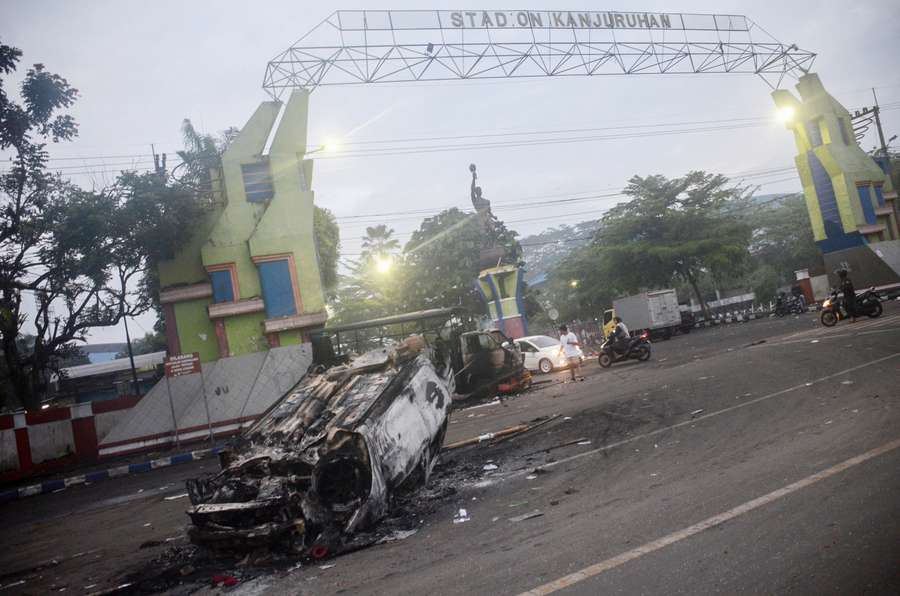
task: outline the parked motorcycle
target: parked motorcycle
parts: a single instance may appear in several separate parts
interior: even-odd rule
[[[839,290],[833,288],[830,297],[824,301],[820,318],[823,325],[829,327],[836,325],[838,321],[843,319],[848,316],[842,300],[838,298]],[[856,316],[867,316],[871,318],[876,318],[882,315],[883,309],[881,302],[881,298],[873,287],[856,296]]]
[[[623,352],[616,352],[613,348],[613,339],[611,335],[601,344],[598,362],[602,367],[607,368],[611,366],[614,362],[618,362],[630,359],[635,359],[641,361],[645,361],[649,359],[651,355],[651,350],[648,330],[638,337],[630,339],[627,349]]]
[[[775,306],[775,314],[780,317],[792,314],[800,314],[804,312],[806,308],[805,300],[800,296],[782,293],[776,297]]]

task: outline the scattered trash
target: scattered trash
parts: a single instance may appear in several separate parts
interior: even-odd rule
[[[540,467],[537,467],[533,469],[533,474],[539,475],[549,473],[549,471],[544,468]]]
[[[855,414],[859,413],[859,410],[858,409],[854,409],[850,411],[853,411],[851,412]]]
[[[164,497],[164,500],[169,501],[171,501],[183,498],[188,496],[188,493],[184,493],[182,494]]]
[[[591,440],[583,440],[576,443],[576,444],[580,446],[590,445],[591,444]]]
[[[651,473],[650,476],[653,477],[657,477],[658,475],[658,473]]]
[[[850,380],[846,380],[841,382],[842,385],[850,385],[854,384],[854,381]]]
[[[511,508],[526,505],[530,502],[526,501],[522,501],[520,502],[516,502],[509,504],[510,509]]]
[[[551,500],[550,503],[551,506],[555,506],[559,505],[560,501],[558,500]]]
[[[832,424],[833,421],[832,420],[828,420],[823,424],[828,425]]]
[[[571,420],[573,418],[569,416],[566,416],[562,419],[565,421]]]
[[[500,519],[499,516],[494,516],[491,521],[494,522],[498,521]]]
[[[817,339],[813,339],[815,340],[811,340],[810,343],[815,344],[815,343],[819,343],[821,341]]]
[[[221,585],[225,587],[231,587],[236,585],[240,582],[237,578],[231,575],[222,574],[212,576],[212,580],[215,585]]]
[[[534,510],[534,511],[524,514],[510,518],[509,519],[510,522],[519,522],[538,517],[545,515],[542,511],[538,510]]]
[[[143,527],[152,527],[152,523],[148,522],[144,524],[143,523]]]
[[[658,361],[656,362],[660,363],[664,362],[668,360],[668,358],[661,358],[656,360]]]
[[[569,495],[571,495],[579,492],[579,490],[572,487],[570,487],[564,490],[564,494]]]
[[[812,382],[808,382],[804,384],[806,385],[804,386],[809,387],[813,385],[813,383]]]
[[[93,584],[87,585],[82,588],[85,590],[89,590],[97,586],[96,582],[95,584]]]
[[[693,418],[700,414],[704,412],[704,409],[698,409],[691,412],[691,418]]]
[[[323,565],[320,565],[319,568],[321,570],[326,570],[332,568],[336,566],[336,564],[327,564]]]
[[[26,583],[25,580],[19,580],[19,581],[8,584],[4,586],[0,586],[0,590],[5,590],[9,588],[21,585]]]
[[[657,449],[658,448],[658,444],[654,443],[654,449]]]
[[[453,523],[456,524],[466,522],[470,520],[469,516],[466,509],[460,508],[453,520]]]
[[[525,477],[527,478],[525,479],[529,480],[533,480],[537,478],[537,476],[533,474],[531,474]]]
[[[483,470],[486,471],[490,471],[497,470],[498,466],[494,464],[487,464],[483,466]]]
[[[699,380],[707,380],[710,378],[706,376],[702,376],[697,379]]]

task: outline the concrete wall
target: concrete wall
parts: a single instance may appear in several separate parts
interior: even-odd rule
[[[99,446],[99,453],[102,458],[170,446],[176,442],[175,426],[179,440],[183,442],[205,440],[208,436],[210,422],[215,436],[234,434],[250,424],[270,406],[295,386],[305,375],[312,360],[310,344],[301,344],[216,360],[202,365],[202,373],[161,380],[105,437]],[[209,422],[206,413],[207,404],[209,409]],[[206,400],[204,404],[204,385]]]

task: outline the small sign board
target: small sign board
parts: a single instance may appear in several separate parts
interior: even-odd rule
[[[165,375],[170,378],[173,378],[184,375],[199,373],[201,372],[201,367],[199,353],[195,352],[190,354],[179,354],[166,358],[164,362],[165,370]]]

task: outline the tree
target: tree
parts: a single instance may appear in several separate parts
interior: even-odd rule
[[[2,346],[6,391],[29,409],[37,408],[49,372],[77,351],[75,341],[83,341],[90,328],[117,324],[124,316],[135,316],[149,308],[149,301],[138,290],[138,281],[157,258],[183,239],[194,209],[191,191],[176,185],[157,193],[160,183],[157,174],[123,174],[112,188],[96,192],[82,190],[48,172],[46,143],[72,139],[78,130],[72,117],[62,112],[74,103],[77,93],[62,77],[47,72],[41,64],[26,73],[20,88],[21,103],[14,102],[5,92],[0,78],[0,150],[12,150],[11,168],[0,177],[0,342]],[[0,44],[0,74],[13,72],[22,52]],[[26,351],[18,339],[29,330],[26,325],[33,327],[34,341]],[[23,297],[33,296],[34,314],[29,316]]]
[[[372,227],[366,227],[366,234],[362,241],[362,246],[361,259],[366,260],[376,257],[383,257],[396,252],[400,249],[400,244],[398,240],[393,238],[394,230],[383,224]]]
[[[340,251],[340,230],[332,211],[322,207],[314,206],[314,235],[318,256],[320,273],[325,294],[328,299],[333,299],[338,280],[337,268]]]
[[[475,285],[479,271],[480,251],[485,238],[476,216],[453,208],[424,220],[404,249],[405,259],[404,301],[407,309],[420,309],[455,306],[462,306],[472,313],[485,312],[485,305]],[[521,247],[516,239],[517,233],[507,229],[503,223],[493,217],[487,241],[506,250],[508,262],[517,263],[523,253]]]
[[[144,337],[136,339],[132,343],[132,352],[135,356],[144,354],[148,354],[167,350],[167,345],[165,335],[157,331],[150,333],[145,333]],[[128,356],[127,352],[121,352],[116,354],[116,358],[124,358]]]

